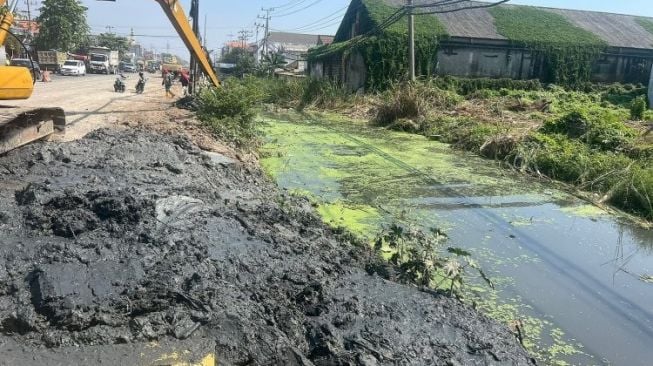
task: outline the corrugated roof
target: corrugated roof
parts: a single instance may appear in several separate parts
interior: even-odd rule
[[[549,11],[562,15],[573,24],[594,34],[606,42],[609,46],[648,49],[653,49],[653,34],[650,33],[639,24],[636,16],[601,12],[537,7],[542,10]],[[492,16],[487,9],[474,9],[436,15],[446,28],[450,36],[457,37],[495,39],[505,40],[506,38],[498,33]],[[443,9],[450,9],[458,7],[484,4],[476,1],[470,1],[448,6]],[[405,5],[405,0],[380,0],[389,5],[396,7]],[[433,3],[433,0],[412,0],[415,5]],[[501,7],[520,7],[525,5],[506,5]]]
[[[268,37],[268,41],[277,43],[299,45],[316,46],[318,42],[318,35],[306,34],[295,33],[279,32],[270,32]]]

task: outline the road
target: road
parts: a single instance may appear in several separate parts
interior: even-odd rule
[[[128,78],[126,82],[127,89],[126,93],[114,93],[113,86],[115,75],[89,75],[81,77],[55,75],[50,83],[37,82],[32,96],[29,100],[12,101],[5,104],[27,107],[62,107],[66,113],[67,125],[65,134],[52,136],[49,141],[61,141],[66,142],[76,140],[99,128],[118,128],[126,126],[146,129],[168,134],[184,135],[204,150],[217,152],[232,157],[240,157],[237,153],[215,140],[209,131],[196,120],[191,112],[175,108],[172,103],[177,99],[166,98],[159,74],[146,74],[147,81],[144,94],[135,94],[135,88],[138,78],[138,74],[127,74]],[[181,86],[175,83],[172,90],[178,97],[181,93]]]
[[[75,140],[96,129],[116,125],[155,114],[160,115],[170,108],[171,100],[166,99],[161,84],[161,79],[159,75],[147,74],[148,80],[144,94],[140,95],[135,93],[135,86],[138,78],[138,74],[129,74],[126,81],[127,89],[126,93],[115,93],[112,88],[116,77],[112,75],[89,75],[81,77],[55,75],[50,83],[36,82],[34,94],[30,99],[21,101],[11,101],[10,105],[42,107],[48,106],[55,107],[61,107],[65,110],[68,125],[66,134],[53,139],[67,141]]]

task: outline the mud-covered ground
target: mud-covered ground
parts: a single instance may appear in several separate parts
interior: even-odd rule
[[[324,226],[307,205],[277,191],[257,169],[196,148],[185,139],[130,130],[99,130],[75,142],[34,144],[0,158],[0,345],[13,344],[50,348],[147,342],[153,340],[213,340],[221,365],[528,365],[532,362],[510,331],[450,298],[426,293],[382,278],[365,270],[379,264],[367,249],[353,246]]]

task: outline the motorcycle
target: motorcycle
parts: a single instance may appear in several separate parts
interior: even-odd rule
[[[126,89],[125,83],[123,81],[121,77],[117,77],[114,83],[114,92],[124,93]]]

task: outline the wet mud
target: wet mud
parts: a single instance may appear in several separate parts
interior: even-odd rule
[[[152,341],[212,341],[220,365],[529,365],[533,362],[509,330],[455,300],[399,284],[369,269],[385,266],[364,247],[352,245],[337,232],[321,223],[308,202],[279,191],[255,168],[196,148],[186,139],[139,132],[99,130],[74,143],[34,144],[0,158],[0,354],[9,354],[10,345],[20,345],[21,350],[129,344]]]

